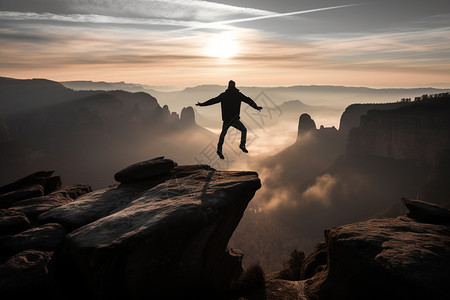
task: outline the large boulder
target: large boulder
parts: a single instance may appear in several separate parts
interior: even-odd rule
[[[402,202],[409,210],[407,215],[412,218],[426,222],[432,223],[443,224],[450,224],[450,210],[441,206],[431,203],[419,200],[415,200],[404,198],[402,198]]]
[[[25,187],[0,195],[0,208],[6,208],[10,207],[13,203],[23,200],[31,198],[43,196],[44,194],[44,189],[42,185],[38,184],[36,184],[29,186]]]
[[[164,157],[158,157],[153,159],[136,163],[125,168],[114,175],[115,180],[121,183],[128,183],[133,182],[152,177],[169,173],[176,165],[172,160],[168,159],[164,159]]]
[[[298,131],[298,135],[301,135],[308,132],[317,130],[316,125],[314,121],[309,114],[303,113],[299,118]]]
[[[44,187],[44,191],[48,191],[44,194],[47,194],[57,189],[50,190],[52,186],[53,187],[57,184],[55,179],[49,179],[54,172],[55,171],[39,171],[19,179],[11,183],[4,186],[0,187],[0,195],[4,194],[20,189],[22,189],[29,186],[38,184]],[[52,184],[49,184],[49,187],[47,187],[47,182],[51,181]]]
[[[396,218],[387,218],[373,219],[330,229],[325,232],[328,255],[327,265],[324,270],[305,282],[306,291],[310,299],[406,299],[447,299],[450,292],[450,275],[448,271],[450,267],[450,227],[446,225],[427,223],[404,216]]]
[[[73,297],[89,295],[111,299],[143,299],[151,296],[156,298],[161,297],[168,299],[188,295],[194,297],[200,292],[222,293],[228,289],[231,281],[242,271],[242,253],[226,247],[230,238],[241,218],[250,200],[261,185],[257,174],[253,172],[219,171],[204,165],[174,167],[170,172],[139,179],[134,182],[121,184],[84,195],[75,201],[42,214],[39,218],[40,222],[57,222],[72,231],[66,238],[63,251],[64,263],[60,270],[68,279],[69,286],[77,285],[79,293]],[[137,174],[142,171],[136,168]]]

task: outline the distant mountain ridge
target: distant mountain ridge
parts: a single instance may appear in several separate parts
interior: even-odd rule
[[[169,153],[180,161],[192,163],[209,141],[216,138],[210,131],[197,125],[195,121],[195,113],[192,107],[185,107],[180,114],[170,110],[167,105],[161,106],[155,97],[145,92],[131,92],[120,90],[88,90],[78,91],[67,88],[56,82],[42,79],[20,80],[0,77],[0,167],[8,172],[1,173],[0,182],[9,181],[44,165],[51,166],[65,175],[69,182],[74,181],[81,177],[90,177],[89,181],[98,186],[104,186],[109,183],[103,181],[103,173],[114,171],[119,165],[128,163],[127,157],[140,157],[157,156],[163,153]]]
[[[133,92],[137,92],[142,91],[147,92],[151,92],[155,90],[164,91],[173,91],[177,89],[170,86],[154,86],[139,84],[131,83],[127,83],[123,81],[117,82],[93,81],[83,80],[78,81],[65,81],[59,82],[66,87],[76,90],[119,90],[117,89]]]
[[[17,113],[26,110],[59,103],[63,99],[67,101],[75,99],[79,96],[71,90],[66,88],[61,84],[57,82],[44,79],[26,79],[22,80],[0,77],[0,118],[10,114]]]
[[[238,89],[249,97],[256,98],[263,90],[275,104],[280,105],[284,102],[294,99],[301,99],[305,104],[314,105],[339,107],[343,109],[349,105],[355,103],[380,102],[392,102],[404,97],[408,97],[412,98],[426,94],[433,94],[450,91],[450,87],[446,89],[441,89],[428,87],[414,88],[377,88],[323,85],[305,85],[283,86],[272,87],[242,86],[236,81]],[[177,90],[176,88],[151,86],[128,83],[91,82],[89,81],[73,81],[71,82],[60,82],[65,86],[75,89],[108,89],[119,89],[130,91],[145,91],[150,93],[157,98],[162,105],[166,104],[174,111],[180,112],[183,107],[192,105],[199,101],[204,101],[216,96],[228,87],[225,85],[211,84],[199,85]]]

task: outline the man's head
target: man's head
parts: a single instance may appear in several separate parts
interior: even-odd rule
[[[228,86],[228,88],[235,88],[235,82],[232,80],[230,80]]]

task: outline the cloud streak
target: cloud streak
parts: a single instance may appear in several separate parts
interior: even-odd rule
[[[314,9],[299,11],[284,13],[276,13],[269,15],[254,17],[239,19],[223,21],[215,22],[217,24],[230,24],[246,22],[260,20],[273,18],[277,18],[296,15],[305,14],[316,12],[324,11],[328,10],[332,10],[341,8],[345,8],[360,5],[362,4],[349,4],[351,5],[346,5],[327,7]]]
[[[62,0],[56,3],[52,0],[41,0],[38,5],[32,0],[23,0],[16,3],[13,1],[5,0],[6,3],[0,4],[0,10],[17,11],[22,11],[21,7],[30,7],[30,12],[42,13],[45,12],[64,15],[81,14],[107,15],[113,17],[140,18],[167,19],[191,21],[210,21],[228,18],[231,16],[261,16],[271,14],[272,12],[258,9],[228,5],[213,2],[193,0],[188,1],[184,0],[154,0],[150,1],[146,0]]]
[[[299,11],[284,13],[276,13],[267,11],[231,6],[208,2],[200,1],[190,1],[189,4],[197,9],[202,9],[206,7],[217,8],[217,4],[220,8],[225,7],[229,14],[241,14],[258,15],[251,17],[227,20],[208,23],[206,22],[179,20],[181,15],[173,15],[168,9],[166,13],[160,12],[153,15],[164,17],[165,18],[119,17],[107,15],[95,14],[65,14],[43,13],[28,12],[6,11],[0,11],[0,19],[7,20],[14,20],[29,21],[29,20],[69,22],[80,23],[113,24],[155,25],[186,27],[186,30],[209,28],[219,28],[224,29],[223,25],[233,24],[260,20],[285,17],[290,16],[317,12],[351,7],[356,6],[361,4],[353,4],[328,7]],[[155,2],[163,2],[168,3],[170,2],[160,0]],[[179,4],[180,1],[173,1]],[[196,16],[201,15],[199,12]]]
[[[33,20],[46,21],[56,21],[63,22],[84,23],[109,24],[123,24],[146,25],[159,25],[170,26],[193,27],[201,26],[201,22],[164,19],[136,18],[115,17],[106,15],[88,14],[73,14],[65,15],[49,13],[18,12],[7,11],[0,11],[0,19],[6,20],[27,21]]]

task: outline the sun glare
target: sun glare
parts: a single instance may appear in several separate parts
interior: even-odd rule
[[[222,33],[215,35],[210,38],[206,49],[205,50],[206,55],[211,57],[224,58],[230,58],[236,55],[238,50],[238,46],[234,36],[232,32],[222,32]]]

